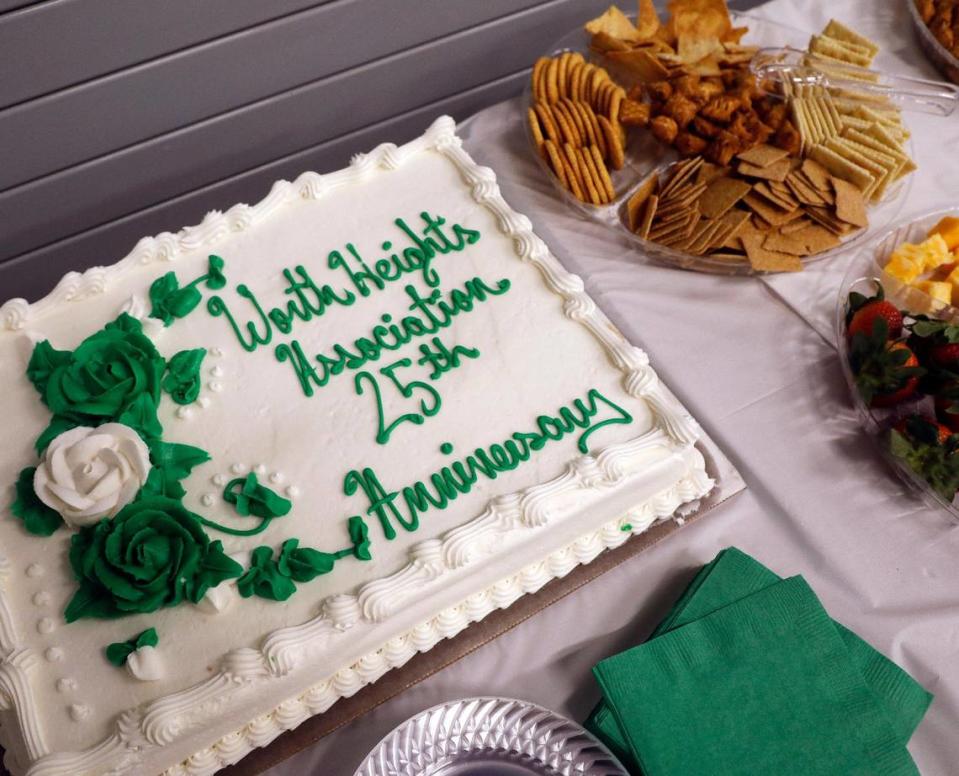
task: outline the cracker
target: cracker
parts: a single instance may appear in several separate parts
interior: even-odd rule
[[[540,127],[539,120],[534,110],[530,108],[527,113],[528,123],[539,153],[545,160],[546,152],[544,148],[544,138]]]
[[[859,67],[867,67],[871,64],[873,56],[866,47],[851,42],[838,40],[829,36],[813,35],[808,46],[809,51],[835,58]]]
[[[789,156],[788,151],[764,144],[760,144],[748,150],[737,155],[737,159],[741,160],[757,167],[764,168]]]
[[[575,147],[579,147],[582,143],[581,139],[567,116],[560,103],[557,102],[546,107],[560,131],[564,142],[571,144]]]
[[[542,127],[545,137],[551,140],[559,146],[561,145],[563,141],[560,133],[554,121],[546,103],[541,102],[534,105],[534,109]]]
[[[558,70],[559,64],[557,59],[551,59],[548,64],[545,73],[545,88],[546,102],[549,103],[555,102],[559,97],[558,86]]]
[[[784,197],[771,190],[766,182],[760,182],[753,187],[753,191],[774,205],[786,211],[791,211],[797,209],[800,203],[790,196]]]
[[[573,126],[581,142],[581,145],[588,145],[589,137],[583,119],[578,110],[572,107],[572,103],[568,97],[564,97],[554,106],[554,110],[559,109],[563,112],[567,119]]]
[[[568,190],[572,190],[568,178],[563,160],[555,144],[550,140],[544,140],[544,147],[546,155],[552,169],[560,180],[564,188]]]
[[[654,216],[655,216],[658,204],[658,196],[653,193],[647,200],[643,209],[643,215],[638,228],[637,234],[644,239],[648,238]]]
[[[599,180],[606,194],[605,202],[611,202],[615,197],[615,190],[607,168],[603,160],[598,147],[594,144],[588,147],[599,176]]]
[[[741,239],[751,266],[756,271],[768,272],[801,271],[802,264],[798,256],[764,249],[762,245],[764,237],[760,235],[750,234],[744,234]]]
[[[744,176],[772,180],[780,182],[784,181],[791,170],[791,162],[787,157],[764,167],[760,167],[744,161],[740,162],[737,168],[737,172]]]
[[[861,191],[852,184],[834,177],[832,181],[836,194],[835,214],[837,218],[847,223],[864,228],[868,225],[868,218],[866,214],[865,200]]]
[[[798,209],[791,211],[787,211],[765,203],[758,195],[750,193],[743,197],[743,202],[767,223],[773,227],[778,226],[801,216],[803,212]]]
[[[608,200],[606,194],[606,189],[602,182],[599,172],[595,165],[590,149],[584,148],[577,149],[579,155],[584,162],[591,181],[597,193],[598,201],[594,204],[605,204]]]
[[[687,181],[690,177],[696,173],[704,161],[702,157],[694,157],[687,160],[678,162],[671,168],[668,180],[662,191],[664,197]]]
[[[778,230],[766,235],[762,245],[765,250],[775,252],[785,253],[797,256],[803,256],[808,254],[804,240],[798,235],[802,233],[784,233]]]
[[[840,244],[840,240],[834,233],[823,227],[818,225],[810,224],[799,233],[805,243],[807,251],[810,255],[813,255],[835,247]]]
[[[802,164],[801,169],[803,173],[809,180],[815,188],[821,191],[828,191],[830,188],[830,178],[829,171],[818,162],[813,159],[805,159]]]
[[[627,223],[631,231],[636,232],[638,227],[645,203],[654,193],[657,189],[658,185],[658,178],[654,175],[649,175],[637,188],[630,196],[626,203]]]
[[[831,138],[826,143],[826,147],[848,161],[849,161],[868,171],[873,179],[872,183],[866,186],[862,191],[865,197],[870,198],[874,192],[884,181],[889,175],[889,171],[879,164],[865,156],[838,138]]]
[[[571,160],[577,167],[583,187],[583,190],[586,197],[585,202],[595,205],[602,204],[601,198],[593,176],[588,163],[581,150],[569,144],[567,144],[564,149]]]
[[[597,120],[603,134],[605,144],[609,153],[608,157],[613,169],[620,170],[623,166],[625,161],[624,150],[618,135],[605,115],[597,114]]]
[[[708,186],[705,182],[704,183],[688,184],[682,187],[675,189],[664,196],[664,206],[670,209],[682,209],[686,208],[699,199]]]
[[[596,115],[589,103],[582,101],[573,103],[583,116],[588,128],[588,133],[592,136],[593,140],[600,150],[601,155],[605,161],[609,158],[609,152],[604,133],[600,126]]]
[[[540,57],[535,61],[532,71],[531,78],[533,102],[544,100],[544,93],[541,79],[543,71],[549,60],[544,57]]]
[[[646,49],[642,48],[624,52],[609,52],[608,58],[624,69],[640,83],[649,83],[668,79],[669,72],[661,60]]]
[[[731,208],[751,190],[751,185],[744,181],[727,177],[722,177],[714,180],[708,185],[699,201],[702,213],[708,218],[718,218]]]
[[[875,178],[871,173],[862,167],[844,158],[822,145],[815,145],[810,150],[810,156],[824,167],[832,174],[849,181],[864,191],[875,185]]]
[[[844,235],[852,229],[850,225],[837,219],[827,208],[808,207],[804,210],[809,217],[836,235]]]
[[[571,54],[567,51],[562,53],[558,59],[557,66],[557,100],[561,99],[567,95],[567,89],[568,67]]]
[[[572,147],[568,145],[561,146],[564,168],[570,189],[576,198],[582,202],[586,202],[585,184],[581,178],[575,156]]]
[[[872,40],[850,29],[835,19],[831,19],[824,29],[822,34],[842,42],[851,43],[862,47],[868,50],[874,58],[879,51],[879,46]]]
[[[805,229],[813,225],[809,219],[802,217],[791,222],[784,224],[779,227],[779,231],[784,234],[788,234]]]

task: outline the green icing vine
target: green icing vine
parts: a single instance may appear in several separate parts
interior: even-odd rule
[[[200,521],[206,526],[233,536],[253,536],[266,530],[272,520],[287,515],[292,507],[292,502],[283,498],[267,487],[259,484],[255,473],[251,472],[246,476],[232,480],[225,486],[223,493],[224,500],[234,505],[237,513],[243,516],[253,515],[261,518],[260,523],[253,529],[239,529],[225,526],[201,517]]]
[[[177,352],[168,362],[166,372],[161,382],[162,389],[167,392],[176,404],[187,405],[195,401],[199,395],[201,384],[200,369],[206,353],[205,347]]]
[[[160,641],[155,628],[151,627],[138,635],[126,641],[112,643],[106,647],[105,652],[107,660],[116,667],[124,666],[129,656],[137,650],[143,647],[156,647]]]
[[[331,572],[337,560],[352,556],[360,560],[371,560],[369,532],[365,522],[360,516],[352,516],[347,524],[352,545],[340,551],[330,553],[299,546],[299,538],[290,538],[282,543],[278,557],[274,558],[274,549],[265,545],[257,547],[252,551],[250,566],[237,581],[237,589],[243,598],[255,596],[275,601],[285,601],[297,591],[296,583],[304,583]]]
[[[226,284],[226,279],[223,273],[224,261],[218,256],[210,255],[208,259],[208,272],[181,288],[173,270],[156,279],[150,286],[149,295],[152,306],[150,316],[159,319],[168,327],[176,319],[183,318],[195,309],[203,297],[197,287],[201,283],[205,283],[206,287],[212,290],[222,289]]]
[[[112,519],[103,519],[95,525],[84,527],[71,538],[69,561],[80,586],[64,611],[67,622],[89,617],[112,618],[134,613],[152,612],[163,607],[175,606],[185,599],[197,604],[208,589],[227,579],[240,577],[243,568],[225,554],[220,541],[211,541],[201,527],[199,519],[175,499],[146,495],[126,506]]]

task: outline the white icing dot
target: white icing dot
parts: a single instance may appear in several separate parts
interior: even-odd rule
[[[292,486],[287,487],[285,492],[288,496],[292,498],[296,498],[300,493],[299,488],[294,485],[290,485]]]
[[[208,385],[210,390],[217,393],[222,391],[223,387],[221,383],[217,381],[211,381]]]
[[[64,694],[76,690],[77,686],[76,680],[70,677],[66,677],[57,680],[56,685],[55,684],[57,692]]]
[[[55,624],[53,619],[48,617],[43,617],[37,623],[37,629],[40,634],[50,634],[55,628]]]
[[[274,484],[277,484],[282,482],[284,478],[281,472],[273,472],[269,477],[269,481]]]
[[[42,576],[44,573],[44,568],[38,563],[32,563],[27,567],[25,572],[28,577],[36,578]]]
[[[259,475],[263,475],[267,472],[267,467],[261,463],[256,466],[254,471]]]
[[[33,602],[36,606],[41,607],[49,605],[51,601],[51,596],[49,592],[45,591],[38,591],[33,597]]]
[[[197,400],[197,404],[204,409],[209,407],[211,403],[210,397],[202,396]]]
[[[193,413],[192,408],[185,406],[180,406],[176,412],[176,416],[181,419],[187,419],[191,417]]]
[[[246,464],[242,463],[234,463],[231,467],[231,471],[236,474],[240,474],[246,472],[247,468]]]
[[[210,350],[211,354],[216,357],[221,357],[223,354],[223,350],[219,347],[215,347]]]
[[[73,720],[79,722],[89,717],[92,710],[87,704],[72,704],[69,708],[69,714]]]
[[[61,648],[55,647],[50,647],[45,651],[44,656],[48,662],[61,662],[64,658],[64,652]]]
[[[223,375],[223,368],[218,365],[210,368],[210,374],[215,377],[219,377]]]
[[[215,474],[211,479],[212,483],[215,485],[221,486],[225,484],[227,480],[226,476],[222,474]]]
[[[201,503],[206,506],[212,506],[214,502],[214,496],[208,493],[202,495],[201,499]]]

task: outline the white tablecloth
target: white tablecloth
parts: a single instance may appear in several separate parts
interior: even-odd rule
[[[349,776],[379,739],[412,714],[440,702],[478,694],[525,698],[581,721],[600,696],[589,669],[600,659],[644,640],[699,568],[725,546],[737,545],[782,575],[803,573],[832,614],[897,662],[937,696],[909,746],[923,775],[959,772],[959,533],[945,515],[928,509],[904,489],[859,430],[831,343],[831,324],[838,286],[847,264],[841,258],[800,275],[770,280],[708,276],[645,264],[606,231],[566,210],[534,163],[526,143],[519,104],[515,100],[483,111],[460,125],[469,152],[495,169],[507,200],[531,218],[536,229],[569,268],[585,277],[589,291],[629,338],[647,350],[658,371],[738,467],[750,488],[710,515],[622,565],[485,646],[270,771],[271,776],[314,774]],[[846,0],[830,2],[776,0],[753,12],[799,28],[818,32],[832,14],[883,44],[882,66],[934,77],[916,44],[904,6],[890,0]],[[959,202],[959,117],[909,116],[919,169],[902,210],[904,215]]]

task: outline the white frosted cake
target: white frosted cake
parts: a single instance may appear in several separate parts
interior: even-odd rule
[[[142,240],[120,263],[69,275],[41,302],[11,300],[0,306],[0,385],[4,403],[0,482],[6,487],[0,531],[0,739],[13,774],[212,774],[466,627],[705,495],[713,485],[696,448],[699,427],[662,385],[641,350],[629,344],[499,192],[493,171],[477,166],[462,149],[451,118],[440,118],[422,137],[402,147],[382,145],[341,171],[278,182],[260,204],[211,213],[199,226]]]

